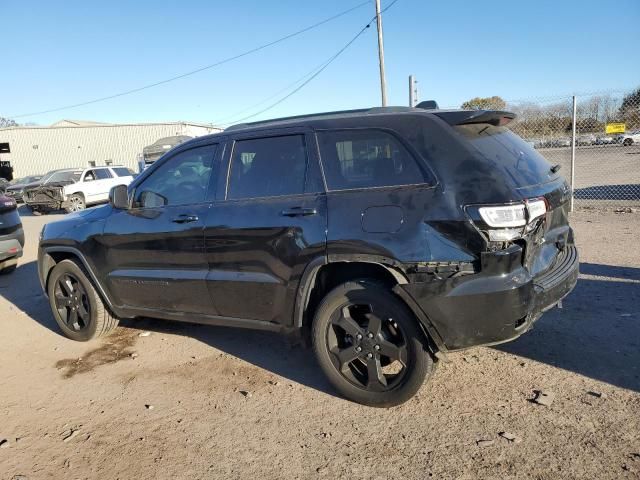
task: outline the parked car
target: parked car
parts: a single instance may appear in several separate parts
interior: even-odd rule
[[[576,137],[576,145],[581,146],[590,146],[595,144],[596,142],[596,136],[592,134],[584,134]]]
[[[133,171],[123,166],[110,166],[108,167],[94,167],[87,169],[81,174],[80,178],[77,182],[67,185],[62,188],[62,208],[65,208],[67,212],[72,212],[83,210],[88,206],[108,202],[109,192],[114,185],[126,185],[130,184],[135,175]]]
[[[83,173],[83,169],[61,169],[51,171],[46,174],[38,181],[25,187],[23,191],[23,200],[29,209],[35,212],[44,213],[63,208],[64,199],[62,194],[62,190],[64,186],[78,181]]]
[[[451,351],[510,341],[529,330],[536,321],[575,287],[578,273],[578,256],[568,218],[570,189],[556,168],[505,126],[516,116],[508,112],[423,110],[419,108],[394,107],[319,114],[240,125],[178,145],[126,186],[114,186],[107,206],[81,212],[43,226],[38,255],[39,278],[60,329],[73,340],[88,341],[112,331],[120,319],[145,317],[296,333],[310,341],[320,367],[334,387],[347,398],[371,406],[393,406],[410,399],[433,372],[435,362]]]
[[[20,217],[17,208],[17,204],[14,199],[4,196],[0,196],[0,274],[6,274],[15,270],[17,266],[18,260],[23,254],[24,238],[24,234]]]
[[[596,141],[595,144],[598,145],[607,145],[615,143],[615,139],[614,136],[610,135],[601,135],[596,137]]]
[[[192,139],[190,136],[178,135],[180,136],[174,136],[161,138],[154,142],[154,143],[143,148],[142,160],[143,164],[140,167],[140,172],[157,160],[175,146]]]
[[[36,186],[36,182],[38,182],[43,177],[40,175],[33,175],[20,178],[12,181],[6,189],[5,192],[6,196],[14,199],[18,203],[23,202],[23,196],[25,188]]]
[[[571,144],[571,139],[567,137],[562,137],[552,140],[551,146],[556,147],[570,147],[572,143]]]
[[[89,205],[94,205],[107,202],[109,190],[115,185],[122,184],[128,185],[133,179],[133,173],[129,168],[119,166],[111,167],[103,166],[84,169],[71,169],[59,170],[46,175],[37,187],[26,189],[25,202],[33,211],[46,212],[62,209],[71,212],[85,209]]]
[[[640,143],[640,130],[635,130],[637,131],[632,131],[622,134],[618,138],[617,143],[621,143],[624,146],[630,146],[634,144]]]

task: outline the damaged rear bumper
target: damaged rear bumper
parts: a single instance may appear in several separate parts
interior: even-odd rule
[[[429,332],[440,350],[456,350],[475,346],[502,343],[516,338],[528,330],[543,312],[554,306],[572,290],[577,282],[579,267],[578,253],[574,245],[567,245],[558,255],[552,267],[534,278],[522,264],[522,249],[517,246],[502,251],[484,254],[482,258],[482,271],[476,274],[460,276],[448,279],[398,285],[394,291],[405,299]]]

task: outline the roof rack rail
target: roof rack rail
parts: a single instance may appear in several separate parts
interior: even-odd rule
[[[320,119],[324,117],[339,115],[360,114],[372,114],[395,113],[415,111],[415,108],[400,106],[391,106],[387,107],[374,107],[361,109],[357,109],[325,112],[283,117],[253,122],[235,124],[227,128],[225,131],[233,131],[251,127],[264,126],[275,123],[308,119]]]
[[[350,110],[334,111],[300,115],[276,118],[253,122],[241,123],[233,125],[227,128],[226,131],[230,131],[234,130],[280,122],[298,120],[342,114],[363,113],[368,111],[370,109],[354,109]]]

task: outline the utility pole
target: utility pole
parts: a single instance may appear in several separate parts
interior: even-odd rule
[[[409,105],[410,107],[414,107],[418,102],[418,94],[417,81],[413,75],[409,75]]]
[[[382,21],[380,5],[380,0],[375,0],[376,15],[377,23],[378,43],[379,63],[380,75],[381,93],[382,107],[387,106],[386,89],[385,69],[384,58],[383,32],[382,25]]]

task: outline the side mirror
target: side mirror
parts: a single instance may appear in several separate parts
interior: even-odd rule
[[[109,202],[113,208],[123,210],[129,209],[128,187],[125,185],[118,185],[111,188],[109,195]]]

